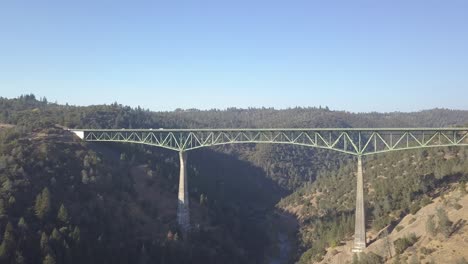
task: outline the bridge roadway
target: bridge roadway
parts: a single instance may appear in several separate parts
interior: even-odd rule
[[[187,176],[187,151],[218,145],[244,143],[266,143],[299,145],[332,150],[352,155],[357,156],[357,174],[355,224],[355,230],[353,252],[362,252],[366,247],[364,196],[362,158],[364,156],[394,151],[435,147],[468,146],[468,128],[455,128],[278,128],[224,129],[87,129],[71,129],[77,136],[86,141],[97,142],[122,142],[143,144],[165,148],[179,152],[180,164],[177,221],[185,236],[190,229],[190,221]]]

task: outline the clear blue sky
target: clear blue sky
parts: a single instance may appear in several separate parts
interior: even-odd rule
[[[283,108],[287,107],[327,105],[331,108],[352,111],[409,111],[438,107],[468,109],[468,1],[413,0],[409,1],[312,1],[257,1],[251,0],[219,1],[174,1],[106,1],[102,0],[58,1],[15,0],[0,2],[0,97],[14,97],[26,93],[45,96],[51,101],[82,105],[118,102],[133,106],[139,105],[154,110],[171,110],[177,108],[213,108],[261,106]]]

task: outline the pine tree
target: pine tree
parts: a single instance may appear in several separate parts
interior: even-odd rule
[[[7,179],[7,180],[3,182],[2,187],[5,192],[8,192],[12,190],[13,186],[12,182],[10,181],[12,180]]]
[[[44,258],[43,263],[44,264],[56,264],[56,262],[54,258],[54,257],[49,254]]]
[[[54,228],[51,234],[50,239],[58,241],[60,240],[62,236],[61,235],[59,231],[55,228]]]
[[[25,217],[21,217],[18,222],[18,227],[23,231],[27,230],[28,228],[28,226],[24,218]]]
[[[80,230],[78,226],[75,226],[75,227],[72,233],[71,232],[71,236],[73,240],[75,243],[79,243],[80,241]]]
[[[4,260],[9,258],[13,253],[14,243],[15,245],[14,230],[12,225],[9,221],[6,226],[3,238],[3,242],[0,245],[0,259]]]
[[[4,216],[6,212],[5,207],[4,200],[0,198],[0,217]]]
[[[87,172],[85,171],[87,170],[83,170],[81,171],[82,177],[82,183],[84,184],[88,184],[90,181],[90,179]]]
[[[35,212],[37,216],[41,219],[44,219],[50,211],[51,209],[51,204],[50,193],[47,187],[45,187],[36,197],[35,208]]]
[[[21,251],[17,250],[15,253],[15,261],[14,263],[18,264],[22,264],[26,263],[26,261]]]
[[[207,196],[203,194],[201,194],[200,197],[200,205],[205,205],[207,202]]]
[[[48,253],[49,249],[49,243],[47,234],[44,232],[42,232],[40,241],[40,245],[41,249],[44,254]]]
[[[67,224],[69,220],[68,219],[68,214],[67,210],[64,205],[63,203],[62,203],[59,209],[57,217],[61,222]]]

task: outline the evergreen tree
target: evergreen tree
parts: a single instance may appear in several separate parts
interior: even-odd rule
[[[41,193],[36,196],[35,211],[36,215],[41,219],[44,219],[50,211],[51,209],[51,202],[50,193],[47,187],[45,187],[42,191]]]
[[[207,201],[207,196],[203,194],[200,194],[200,205],[205,205]]]
[[[10,179],[7,179],[7,180],[3,182],[2,187],[5,192],[8,192],[12,190],[13,186],[13,185]]]
[[[5,207],[4,200],[0,198],[0,217],[3,217],[4,216],[6,212]]]
[[[44,264],[56,264],[56,262],[54,258],[54,257],[49,254],[44,258],[43,263]]]
[[[63,203],[62,203],[59,209],[57,217],[59,221],[61,221],[63,223],[67,224],[69,220],[68,219],[68,214],[67,210],[64,205]]]
[[[21,251],[17,250],[15,253],[15,262],[13,263],[18,264],[25,264],[26,262],[26,261]]]
[[[79,243],[80,241],[80,230],[78,226],[75,226],[75,227],[72,233],[71,232],[71,236],[73,240],[75,243]]]
[[[0,245],[0,259],[4,260],[9,258],[13,253],[13,251],[15,244],[14,230],[12,225],[9,221],[6,226],[4,234],[2,243]]]
[[[57,241],[61,240],[61,236],[62,237],[59,231],[55,228],[54,228],[51,234],[50,239],[53,240]]]
[[[87,172],[85,171],[87,170],[83,170],[81,171],[82,179],[82,183],[84,184],[88,184],[90,181],[90,177],[89,177]]]
[[[23,231],[27,230],[28,228],[28,226],[24,218],[25,217],[21,217],[18,222],[18,227]]]
[[[45,254],[49,252],[49,243],[47,234],[44,232],[42,232],[40,240],[40,247],[43,254]]]

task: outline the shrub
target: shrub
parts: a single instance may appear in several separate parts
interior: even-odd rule
[[[422,247],[420,250],[423,255],[428,255],[435,251],[435,249],[425,248],[427,247]]]
[[[438,231],[439,231],[447,238],[449,237],[452,231],[452,226],[453,222],[449,220],[447,213],[444,209],[440,208],[438,208],[437,211],[437,215],[439,222],[438,227]]]
[[[433,215],[430,215],[426,221],[426,230],[429,235],[433,236],[437,235],[437,230]]]
[[[366,254],[362,253],[361,258],[359,263],[364,264],[378,264],[383,263],[383,258],[379,255],[376,254],[372,252],[370,252]]]
[[[402,238],[400,238],[394,241],[395,250],[397,254],[401,254],[402,253],[409,247],[413,245],[417,242],[418,238],[414,233],[412,233],[408,235],[410,236],[406,236]]]
[[[353,254],[353,257],[352,264],[380,264],[384,262],[382,257],[372,252],[368,252],[370,253],[360,253],[359,256],[359,258],[357,254]]]
[[[397,254],[394,258],[392,263],[395,264],[401,264],[401,259],[399,254]]]
[[[420,203],[423,208],[425,206],[432,203],[432,201],[429,197],[425,195],[421,200],[422,201]]]
[[[420,262],[417,257],[416,253],[415,255],[412,256],[409,262],[409,264],[420,264]]]
[[[458,203],[455,203],[453,206],[454,209],[458,210],[464,207]]]
[[[410,212],[413,216],[414,215],[421,209],[421,205],[420,207],[419,203],[414,203],[412,204],[411,204],[410,208]]]

